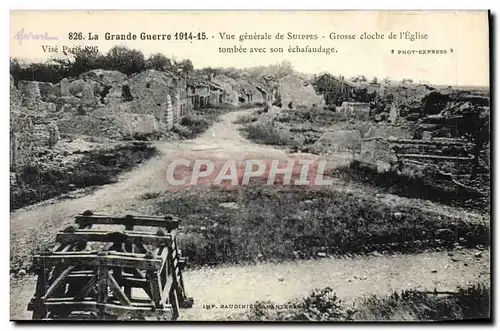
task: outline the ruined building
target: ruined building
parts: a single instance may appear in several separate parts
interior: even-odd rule
[[[310,84],[314,87],[315,92],[319,95],[323,95],[324,101],[326,106],[334,108],[341,105],[345,101],[354,101],[356,93],[357,87],[353,83],[349,82],[341,77],[336,77],[332,75],[328,74],[324,74],[320,76],[305,84],[304,85],[306,86]]]
[[[212,107],[216,107],[220,105],[224,102],[225,92],[223,87],[216,83],[203,78],[197,77],[190,77],[186,82],[187,87],[188,97],[195,110],[196,109],[207,108]]]

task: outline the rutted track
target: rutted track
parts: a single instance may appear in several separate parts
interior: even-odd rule
[[[370,293],[385,293],[394,290],[417,286],[432,290],[437,287],[441,290],[475,281],[484,274],[489,275],[489,257],[487,253],[480,260],[473,257],[474,252],[463,250],[459,262],[451,262],[448,254],[439,252],[411,255],[313,260],[274,264],[266,263],[254,266],[228,267],[187,271],[185,275],[185,283],[190,296],[195,297],[195,308],[184,312],[183,319],[196,320],[222,318],[242,311],[215,310],[211,311],[202,308],[202,304],[250,304],[257,300],[288,300],[306,295],[308,291],[318,287],[332,286],[343,297],[352,297]],[[33,246],[40,247],[51,242],[56,232],[72,223],[73,216],[87,209],[112,214],[147,214],[151,212],[140,198],[145,193],[165,191],[164,174],[169,161],[176,157],[193,158],[247,159],[251,158],[284,159],[292,157],[318,158],[314,155],[289,155],[285,152],[269,146],[257,145],[241,137],[233,123],[239,116],[253,110],[228,113],[201,137],[194,140],[182,142],[156,142],[161,154],[121,177],[118,183],[104,186],[90,195],[70,200],[48,201],[12,212],[10,216],[11,261],[22,268],[30,264]],[[26,305],[34,292],[35,276],[29,275],[21,279],[13,279],[11,285],[11,319],[30,319],[30,313],[26,311]],[[453,214],[466,220],[482,219],[481,215],[460,212],[438,204],[425,203],[425,208],[432,208],[436,213]],[[416,204],[414,199],[388,199],[391,204]],[[346,164],[346,159],[339,157],[330,161],[337,164]]]

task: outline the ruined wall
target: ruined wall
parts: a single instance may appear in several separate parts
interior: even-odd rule
[[[47,82],[38,82],[41,98],[43,101],[54,102],[59,96],[60,98],[60,88],[59,84],[54,84]]]
[[[235,106],[239,104],[238,98],[239,96],[238,89],[238,85],[235,80],[227,76],[223,75],[218,75],[212,79],[212,80],[223,88],[226,94],[225,97],[225,102],[229,103]]]
[[[23,81],[23,80],[18,82],[18,88],[22,95],[22,102],[23,106],[30,107],[34,106],[41,101],[41,96],[39,87],[39,83],[35,81]]]
[[[295,74],[291,74],[286,76],[279,81],[279,89],[283,106],[287,106],[291,101],[295,105],[302,106],[311,107],[315,104],[316,105],[321,105],[323,98],[321,95],[316,95],[316,94],[312,85],[304,86],[305,80],[299,76]]]
[[[21,97],[21,104],[22,106],[36,111],[40,113],[55,112],[56,110],[56,105],[51,102],[46,102],[42,100],[42,96],[40,90],[40,86],[39,82],[33,81],[18,81],[18,87],[19,93]]]
[[[213,82],[221,86],[224,90],[225,95],[224,98],[224,102],[229,103],[235,105],[239,105],[239,99],[240,97],[244,98],[248,103],[247,96],[241,93],[242,89],[252,93],[252,102],[264,103],[266,101],[263,97],[259,90],[256,88],[257,82],[253,82],[249,79],[243,78],[234,79],[225,75],[218,75],[213,78]]]
[[[105,86],[113,86],[121,84],[127,80],[127,75],[122,73],[118,71],[98,69],[81,74],[79,77],[80,79],[90,81],[94,81],[99,83]]]
[[[173,78],[154,70],[149,70],[147,71],[136,75],[127,80],[127,84],[129,88],[132,99],[131,102],[135,105],[132,109],[133,113],[154,115],[157,120],[161,122],[165,122],[170,129],[173,125],[174,118],[172,100],[171,95],[175,95],[176,91],[173,87]]]
[[[187,84],[184,79],[180,79],[174,78],[172,82],[172,90],[171,99],[173,111],[173,123],[179,123],[182,117],[187,115],[188,105],[188,99]]]

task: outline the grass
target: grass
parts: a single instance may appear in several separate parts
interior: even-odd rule
[[[272,302],[257,302],[242,319],[253,321],[335,321],[339,322],[354,321],[442,321],[465,320],[489,320],[491,316],[491,298],[489,286],[479,283],[466,287],[458,287],[456,292],[447,296],[440,296],[414,290],[409,290],[394,292],[390,296],[380,297],[373,295],[359,299],[353,304],[347,304],[337,297],[331,288],[326,288],[314,291],[305,298],[289,302],[284,309],[276,309]]]
[[[250,114],[248,115],[243,115],[237,118],[237,120],[233,123],[238,124],[246,124],[256,122],[258,119],[258,115],[254,114]]]
[[[376,188],[380,188],[389,193],[411,198],[417,198],[434,201],[453,206],[466,206],[478,208],[484,208],[489,206],[489,199],[486,197],[473,191],[465,190],[458,186],[453,185],[448,181],[449,185],[445,185],[434,173],[400,172],[396,170],[379,171],[375,168],[355,160],[351,162],[350,166],[336,169],[336,173],[340,175],[343,179],[366,184]]]
[[[417,252],[432,248],[452,248],[458,243],[463,246],[489,245],[490,230],[487,224],[466,223],[459,220],[410,207],[393,208],[382,204],[372,195],[357,196],[350,193],[292,186],[275,187],[252,185],[238,188],[205,187],[179,192],[169,192],[167,196],[156,198],[154,204],[158,214],[172,213],[182,217],[185,228],[179,243],[192,265],[253,262],[259,255],[267,260],[276,261],[315,257],[320,253],[332,255],[351,253],[386,252]],[[231,202],[231,207],[222,204]]]
[[[454,294],[447,296],[443,296],[412,290],[397,292],[392,293],[390,296],[381,298],[373,295],[362,300],[358,309],[357,318],[364,320],[409,320],[424,321],[486,319],[490,318],[490,303],[491,299],[489,286],[477,282],[469,287],[459,287]]]
[[[32,162],[18,170],[15,183],[11,185],[10,206],[12,210],[58,196],[76,189],[107,184],[114,182],[119,174],[132,168],[141,162],[154,156],[157,152],[156,148],[145,143],[125,143],[112,148],[95,150],[88,152],[77,162],[73,164],[67,164],[57,160],[58,155],[53,155],[51,150],[46,150]]]
[[[246,138],[257,143],[269,145],[287,145],[291,140],[287,139],[283,132],[274,127],[272,123],[263,123],[257,122],[248,124],[241,129],[244,134]]]
[[[203,115],[198,113],[196,114],[187,116],[182,118],[179,125],[174,125],[173,130],[176,133],[183,139],[192,139],[205,132],[218,118],[222,112],[218,109],[206,109],[206,111]]]

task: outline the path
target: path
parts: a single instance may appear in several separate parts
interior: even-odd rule
[[[209,319],[220,318],[236,313],[220,310],[215,314],[202,308],[202,304],[223,304],[228,303],[249,304],[256,300],[271,298],[284,301],[305,295],[310,290],[316,287],[332,286],[348,297],[361,295],[366,292],[386,292],[391,289],[403,289],[411,285],[442,286],[452,287],[478,278],[480,273],[489,270],[487,259],[471,260],[468,267],[447,267],[450,258],[443,253],[434,253],[415,256],[382,257],[369,259],[302,261],[293,263],[265,264],[257,266],[221,268],[186,272],[185,280],[190,295],[196,298],[195,308],[186,311],[184,319]],[[289,155],[285,151],[252,143],[241,136],[233,122],[241,115],[251,113],[252,109],[225,114],[220,121],[199,138],[189,141],[155,143],[161,154],[122,176],[117,183],[103,186],[91,194],[80,198],[45,202],[12,212],[10,218],[11,259],[24,260],[31,259],[33,243],[50,243],[58,230],[72,224],[74,215],[88,209],[103,213],[120,214],[148,214],[140,198],[145,193],[165,191],[164,174],[169,161],[174,157],[193,158],[209,157],[224,160],[232,158],[241,160],[250,158],[285,159],[292,157],[309,158],[319,158],[315,155],[303,154]],[[30,313],[26,311],[26,306],[34,291],[35,277],[30,275],[11,281],[11,319],[30,319]],[[363,273],[368,278],[361,282],[349,282],[346,276]],[[432,205],[439,212],[450,213],[446,207]],[[345,159],[339,157],[330,161],[338,164],[345,163]],[[430,274],[430,269],[440,269],[436,274]]]

